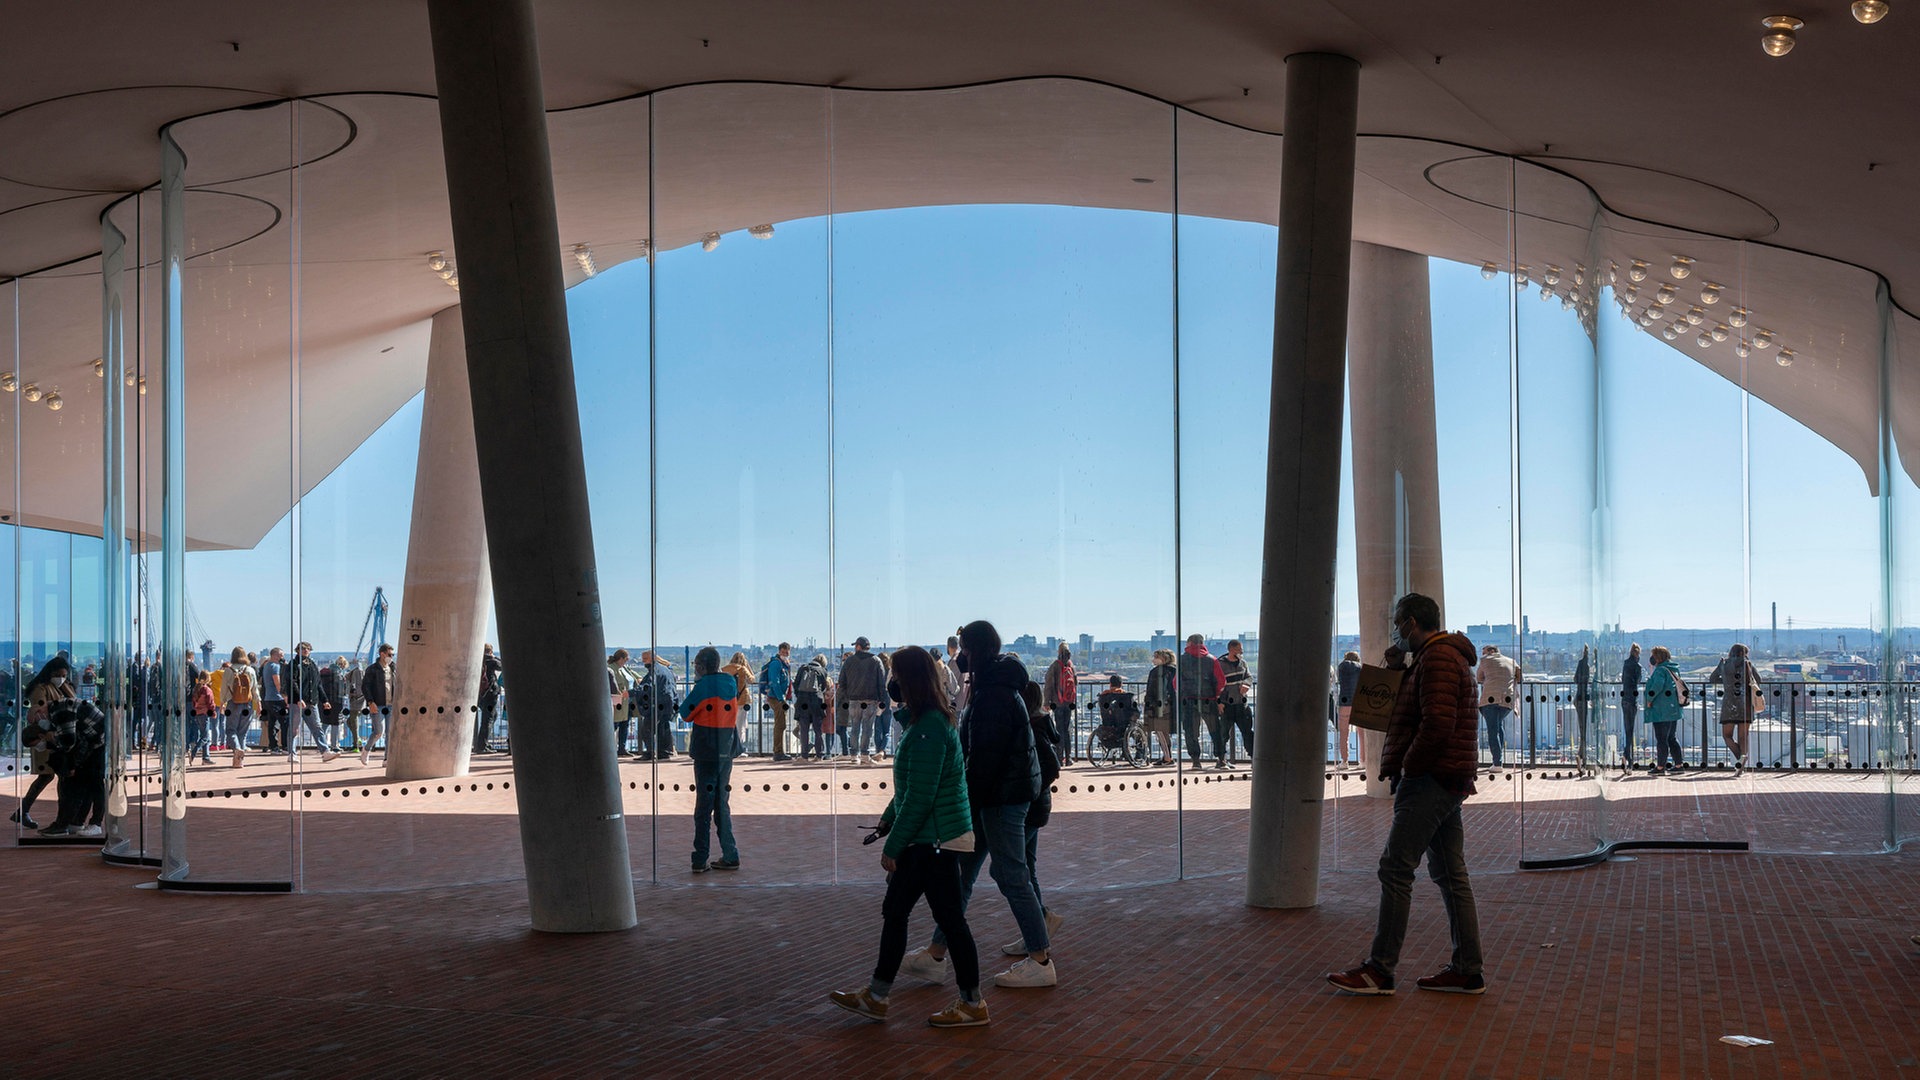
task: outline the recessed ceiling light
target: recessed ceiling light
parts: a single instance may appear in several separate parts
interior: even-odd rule
[[[721,233],[714,231],[706,234],[701,243],[702,250],[706,252],[711,252],[717,249],[721,240]]]
[[[1636,259],[1631,261],[1628,276],[1631,281],[1637,283],[1644,281],[1647,276],[1647,263],[1641,260]]]
[[[1763,19],[1763,25],[1767,30],[1761,39],[1763,49],[1769,56],[1778,57],[1784,56],[1794,48],[1796,41],[1796,31],[1804,26],[1803,20],[1788,16],[1770,16]]]

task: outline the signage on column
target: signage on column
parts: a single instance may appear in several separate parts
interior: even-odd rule
[[[424,644],[427,634],[425,620],[418,617],[409,617],[406,629],[406,644],[417,646]]]

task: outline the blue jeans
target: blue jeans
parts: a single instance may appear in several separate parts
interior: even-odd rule
[[[1423,853],[1426,857],[1431,878],[1440,889],[1448,918],[1453,948],[1451,965],[1459,974],[1481,974],[1482,958],[1476,908],[1464,859],[1460,808],[1465,796],[1451,793],[1431,776],[1403,777],[1395,794],[1393,820],[1377,872],[1382,888],[1377,930],[1371,949],[1370,961],[1391,975],[1398,963],[1408,921],[1412,883]]]
[[[1494,704],[1484,704],[1478,707],[1485,724],[1490,759],[1494,765],[1504,765],[1505,737],[1504,725],[1513,710],[1505,706]]]
[[[733,762],[731,755],[716,758],[695,758],[693,762],[696,786],[696,798],[694,814],[695,833],[692,864],[697,867],[709,863],[710,830],[717,831],[722,858],[729,861],[739,861],[732,827],[728,786]]]
[[[961,878],[963,914],[982,866],[991,857],[990,875],[1008,902],[1029,952],[1046,950],[1049,943],[1041,904],[1033,888],[1030,870],[1026,862],[1027,842],[1026,817],[1031,804],[1022,802],[997,806],[973,808],[974,852],[961,854]],[[944,935],[936,928],[931,942],[943,948],[947,945]]]

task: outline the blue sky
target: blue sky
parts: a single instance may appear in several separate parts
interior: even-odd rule
[[[660,255],[654,291],[658,594],[650,570],[649,290],[645,263],[614,267],[569,294],[597,548],[610,644],[876,639],[930,641],[981,615],[1014,632],[1142,639],[1157,630],[1255,630],[1275,237],[1272,227],[1182,217],[1178,236],[1178,505],[1175,496],[1174,228],[1166,214],[1046,206],[961,206],[882,211],[781,223],[769,242],[730,233],[712,254],[693,247]],[[1534,627],[1741,625],[1774,601],[1801,626],[1865,623],[1878,586],[1877,507],[1857,466],[1821,439],[1604,309],[1597,388],[1591,346],[1571,314],[1526,292],[1518,299],[1521,588]],[[1444,535],[1450,623],[1514,620],[1508,283],[1460,264],[1431,264]],[[387,588],[397,625],[421,406],[415,398],[303,502],[298,521],[301,633],[323,650],[352,647],[375,584]],[[192,554],[188,573],[195,612],[221,645],[291,638],[295,522],[286,520],[252,552]],[[1341,632],[1359,625],[1350,558],[1338,573]],[[1751,445],[1752,529],[1741,511],[1739,459]],[[1604,548],[1614,587],[1598,592],[1591,568]],[[1342,551],[1351,551],[1351,498],[1343,494]],[[1611,515],[1590,514],[1598,484]]]

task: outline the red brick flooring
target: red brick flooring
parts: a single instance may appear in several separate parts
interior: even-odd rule
[[[642,925],[629,933],[561,938],[529,932],[507,764],[489,761],[474,778],[388,785],[343,759],[290,785],[285,763],[195,773],[191,821],[195,876],[297,874],[307,892],[277,897],[166,896],[133,887],[152,872],[108,869],[87,849],[0,848],[0,877],[11,912],[0,931],[0,1005],[16,1024],[0,1060],[13,1076],[892,1076],[965,1071],[968,1075],[1489,1077],[1920,1077],[1920,953],[1906,939],[1920,928],[1914,878],[1920,855],[1652,854],[1576,872],[1511,873],[1519,854],[1585,843],[1601,815],[1614,836],[1626,825],[1783,847],[1835,829],[1843,851],[1870,848],[1906,807],[1908,778],[1821,774],[1489,781],[1468,814],[1491,990],[1479,1000],[1416,993],[1372,1001],[1331,995],[1320,974],[1363,956],[1378,898],[1370,872],[1386,810],[1347,781],[1331,787],[1320,907],[1302,912],[1251,911],[1243,903],[1245,781],[1104,790],[1173,781],[1172,771],[1069,773],[1039,864],[1050,905],[1068,919],[1056,943],[1063,983],[1051,991],[989,991],[993,1027],[940,1033],[921,1023],[951,992],[902,982],[888,1026],[870,1026],[827,1005],[827,989],[858,985],[870,971],[878,933],[878,856],[857,839],[883,800],[884,769],[741,768],[736,803],[745,868],[737,875],[687,876],[684,776],[628,764],[630,811],[661,807],[658,829],[644,813],[630,830]],[[1436,894],[1417,884],[1405,979],[1444,962],[1447,933]],[[1015,935],[1005,904],[987,888],[971,919],[986,950]],[[1185,800],[1186,873],[1212,875],[1178,882],[1171,805]],[[1776,1045],[1745,1050],[1717,1042],[1722,1034],[1757,1034]]]

